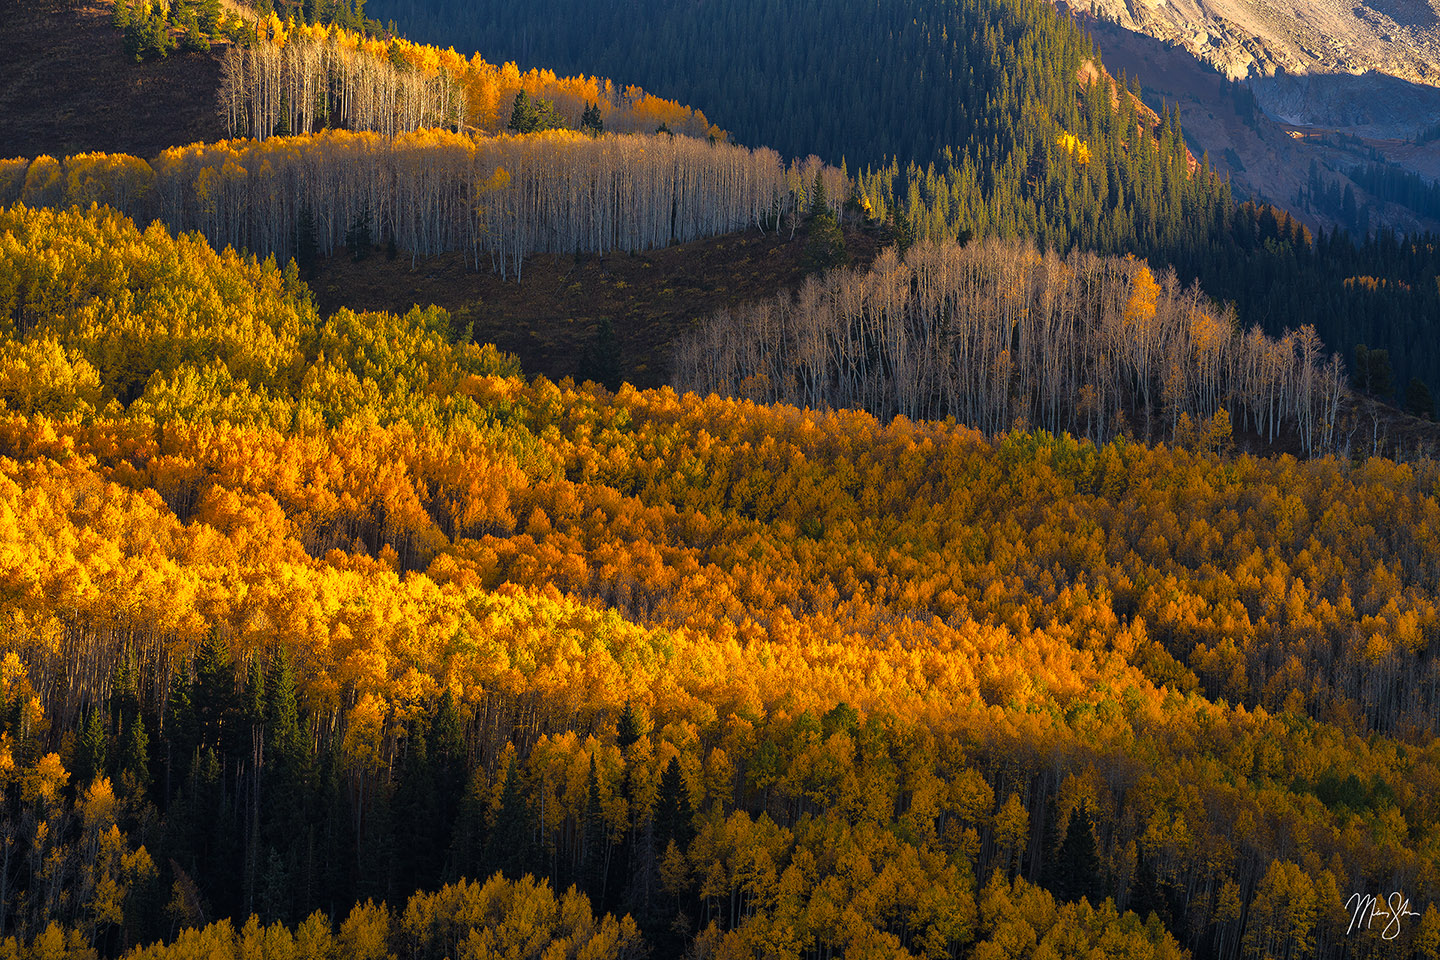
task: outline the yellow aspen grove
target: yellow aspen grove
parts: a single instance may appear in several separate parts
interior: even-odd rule
[[[652,134],[662,127],[674,133],[704,139],[725,139],[725,132],[710,123],[702,112],[631,86],[619,91],[611,81],[594,77],[561,78],[548,69],[521,73],[512,63],[494,67],[475,54],[468,60],[451,49],[416,44],[399,37],[383,40],[367,37],[333,24],[327,27],[280,20],[274,13],[255,22],[256,42],[248,47],[231,46],[223,55],[216,107],[229,135],[263,139],[277,135],[311,134],[326,126],[378,133],[390,137],[428,127],[501,133],[508,123],[510,106],[519,92],[551,102],[569,129],[579,129],[586,105],[595,105],[608,132]]]
[[[525,258],[535,253],[637,252],[774,223],[777,214],[794,219],[808,206],[804,191],[792,192],[786,185],[814,182],[796,174],[803,164],[785,165],[776,152],[684,136],[617,134],[594,137],[570,131],[492,137],[427,128],[390,136],[330,129],[315,134],[257,140],[231,140],[166,149],[151,163],[126,155],[87,154],[61,161],[38,157],[25,172],[22,195],[33,206],[61,207],[102,202],[140,218],[158,217],[176,231],[198,230],[218,248],[231,246],[286,260],[293,255],[300,220],[309,215],[319,253],[330,254],[358,224],[365,224],[373,241],[390,240],[417,258],[462,249],[479,264],[486,259],[501,275],[520,277]],[[840,196],[844,177],[810,157],[802,166],[819,170]]]
[[[1297,436],[1307,455],[1332,450],[1344,378],[1339,358],[1326,359],[1312,327],[1275,341],[1254,329],[1243,335],[1194,288],[1182,291],[1169,275],[1162,286],[1144,263],[1077,252],[1062,260],[1017,242],[989,240],[965,244],[925,242],[910,248],[903,261],[888,249],[865,272],[835,271],[809,279],[799,291],[706,318],[676,344],[672,382],[677,388],[815,408],[861,408],[883,418],[935,419],[950,417],[988,432],[1004,432],[1017,422],[1104,440],[1113,438],[1117,413],[1178,422],[1209,423],[1221,412],[1231,421],[1263,425],[1271,442],[1284,433]]]
[[[760,398],[523,377],[517,359],[459,336],[444,309],[321,314],[297,271],[101,207],[36,208],[0,208],[0,958],[136,958],[755,957],[1267,957],[1431,956],[1439,939],[1440,655],[1440,464],[1328,456],[1260,456],[1226,449],[1241,416],[1322,442],[1327,370],[1310,330],[1278,339],[1234,332],[1199,295],[1154,272],[1147,368],[1159,424],[1176,404],[1190,447],[1114,436],[1108,425],[1140,408],[1126,317],[1142,264],[991,241],[883,252],[869,271],[832,270],[794,294],[701,324],[685,368]],[[427,129],[393,138],[352,132],[178,149],[157,160],[151,201],[224,230],[250,228],[231,165],[273,185],[264,216],[283,216],[323,188],[436,246],[478,236],[442,232],[456,210],[571,231],[507,243],[660,242],[681,230],[677,209],[718,203],[675,162],[694,148],[741,182],[755,155],[719,145],[563,132],[488,141]],[[320,159],[315,142],[410,178],[403,216]],[[614,168],[592,179],[626,195],[602,208],[549,163],[568,150]],[[58,160],[35,174],[34,190],[72,189]],[[1351,895],[1394,913],[1356,930]],[[597,226],[591,218],[628,203],[644,215]],[[970,406],[985,432],[940,416]],[[76,162],[76,190],[108,162]]]

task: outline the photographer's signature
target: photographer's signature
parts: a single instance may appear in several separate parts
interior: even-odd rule
[[[1393,940],[1399,937],[1401,920],[1406,917],[1420,917],[1419,913],[1412,910],[1409,899],[1399,892],[1392,892],[1387,899],[1379,899],[1375,895],[1355,893],[1346,902],[1346,908],[1351,911],[1352,918],[1347,935],[1357,929],[1370,929],[1376,918],[1389,918],[1381,933],[1382,940]]]

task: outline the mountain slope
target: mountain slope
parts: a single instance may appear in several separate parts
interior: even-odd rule
[[[221,74],[218,55],[190,54],[138,65],[124,55],[120,33],[110,23],[111,4],[100,0],[3,0],[0,4],[3,40],[0,44],[0,157],[72,154],[87,151],[124,152],[149,157],[168,147],[223,137],[223,129],[215,110],[214,95]]]
[[[1440,142],[1415,143],[1384,137],[1356,137],[1351,129],[1316,128],[1287,123],[1270,115],[1260,97],[1259,81],[1232,81],[1179,45],[1168,44],[1109,22],[1083,18],[1111,71],[1142,79],[1142,99],[1153,108],[1179,107],[1191,151],[1207,154],[1214,167],[1230,177],[1235,193],[1290,209],[1313,228],[1363,230],[1365,225],[1346,218],[1342,210],[1296,199],[1309,186],[1311,162],[1341,194],[1349,186],[1370,227],[1390,227],[1405,233],[1440,230],[1440,222],[1433,214],[1369,192],[1350,175],[1357,168],[1375,163],[1392,164],[1432,182],[1440,175]],[[1311,77],[1310,81],[1345,82],[1347,77]],[[1380,78],[1396,85],[1402,81]]]
[[[516,378],[513,358],[450,338],[443,310],[320,317],[294,273],[103,211],[0,211],[1,320],[0,377],[0,613],[9,627],[0,658],[0,813],[13,829],[0,951],[23,957],[457,957],[524,940],[523,957],[566,934],[595,960],[699,955],[880,956],[905,960],[1060,955],[1238,960],[1261,951],[1328,960],[1391,949],[1420,957],[1440,933],[1437,714],[1437,465],[1257,458],[1122,441],[1102,446],[1036,431],[987,437],[961,426],[625,388],[617,392]],[[1392,949],[1375,928],[1346,934],[1345,892],[1384,884],[1427,906]],[[1127,297],[1154,285],[1131,263]]]
[[[1234,79],[1307,75],[1376,73],[1427,85],[1440,84],[1440,3],[1432,0],[1303,0],[1281,3],[1264,0],[1079,0],[1071,7],[1133,31],[1179,45]]]

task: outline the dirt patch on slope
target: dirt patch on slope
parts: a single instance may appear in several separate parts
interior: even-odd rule
[[[687,326],[721,308],[734,308],[799,286],[804,281],[804,233],[751,231],[630,255],[618,252],[583,257],[539,255],[526,259],[522,282],[503,281],[484,264],[479,272],[457,252],[417,262],[413,270],[408,255],[388,260],[382,250],[357,263],[344,253],[321,261],[311,284],[323,316],[341,307],[404,312],[414,305],[436,304],[450,311],[458,329],[471,324],[474,338],[519,355],[526,375],[544,374],[552,379],[579,375],[596,344],[601,318],[610,318],[624,379],[640,387],[659,386],[670,379],[670,345]],[[851,266],[868,267],[887,237],[880,231],[845,230]]]
[[[124,152],[150,159],[167,147],[224,137],[214,100],[220,70],[218,54],[174,54],[165,60],[138,64],[124,54],[120,32],[110,24],[112,4],[95,0],[0,0],[0,23],[4,23],[0,52],[0,157],[48,155],[59,156],[89,151]]]

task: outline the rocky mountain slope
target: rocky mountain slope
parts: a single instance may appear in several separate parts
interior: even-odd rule
[[[1314,227],[1392,227],[1403,232],[1440,228],[1432,203],[1406,205],[1404,196],[1378,196],[1365,189],[1355,171],[1373,166],[1414,174],[1430,185],[1440,181],[1440,140],[1433,135],[1440,113],[1440,0],[1389,0],[1341,5],[1330,0],[1302,0],[1285,7],[1262,0],[1083,0],[1067,8],[1091,33],[1111,70],[1141,79],[1143,99],[1151,106],[1179,105],[1189,147],[1231,175],[1238,196],[1250,196],[1288,208]],[[1334,200],[1351,190],[1359,215],[1349,217]],[[1309,195],[1317,178],[1332,200]]]
[[[1341,129],[1359,136],[1408,139],[1440,120],[1440,0],[1304,0],[1282,3],[1265,0],[1078,0],[1069,7],[1079,13],[1180,48],[1232,80],[1246,81],[1266,114],[1285,123]]]

